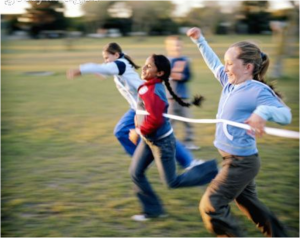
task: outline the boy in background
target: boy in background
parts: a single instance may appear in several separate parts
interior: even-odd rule
[[[182,55],[183,43],[179,36],[168,36],[165,41],[166,52],[171,64],[171,68],[170,83],[173,90],[183,101],[188,101],[189,97],[189,92],[188,88],[187,83],[191,78],[190,62],[187,57]],[[178,104],[167,91],[167,94],[169,105],[168,113],[184,117],[191,118],[191,110],[187,107],[183,107]],[[194,144],[194,133],[192,124],[187,122],[183,122],[185,127],[185,137],[183,142],[187,149],[196,150],[200,149],[200,147]],[[171,119],[172,126],[174,126],[175,121]]]

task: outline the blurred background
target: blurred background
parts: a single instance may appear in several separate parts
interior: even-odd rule
[[[191,94],[203,94],[207,99],[200,109],[192,109],[194,118],[215,118],[221,88],[208,69],[196,47],[184,34],[190,27],[199,26],[208,41],[222,61],[225,52],[230,45],[241,40],[252,40],[272,59],[267,77],[284,96],[285,103],[292,109],[293,121],[283,129],[299,131],[299,1],[159,1],[42,1],[34,2],[15,0],[1,1],[1,179],[1,236],[6,237],[108,237],[131,237],[135,236],[158,237],[211,237],[204,227],[197,206],[206,187],[171,190],[166,189],[159,179],[155,165],[149,169],[148,175],[154,187],[162,199],[170,215],[168,219],[146,223],[137,223],[130,220],[131,216],[139,212],[139,205],[132,189],[132,184],[128,171],[131,159],[127,156],[113,135],[114,127],[129,106],[116,89],[112,77],[104,78],[88,75],[69,82],[65,76],[66,70],[88,62],[102,63],[102,47],[110,42],[117,42],[140,66],[151,53],[167,53],[163,43],[168,35],[181,35],[184,45],[183,54],[191,59],[193,77],[189,85]],[[299,140],[267,136],[257,140],[262,162],[261,170],[257,178],[258,192],[261,199],[279,218],[286,225],[290,237],[299,237]],[[195,143],[201,146],[201,150],[193,151],[194,157],[204,159],[217,158],[220,163],[221,158],[213,145],[215,124],[196,124],[195,129]],[[232,203],[232,212],[237,216],[241,226],[250,237],[263,236],[248,219]],[[181,139],[184,131],[179,125],[176,129],[176,136]],[[284,128],[273,123],[267,123],[270,127]]]
[[[206,34],[270,34],[278,28],[288,28],[289,35],[298,35],[298,23],[299,1],[207,1],[195,0],[184,2],[178,0],[170,1],[98,1],[94,2],[86,1],[25,1],[7,0],[1,2],[1,19],[2,37],[28,37],[37,39],[46,38],[57,38],[69,36],[110,37],[141,35],[165,35],[185,33],[186,27],[201,24]]]

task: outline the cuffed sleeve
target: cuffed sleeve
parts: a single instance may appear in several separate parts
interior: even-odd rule
[[[254,113],[258,115],[267,121],[272,121],[283,125],[290,124],[292,119],[292,117],[290,109],[287,107],[278,107],[262,105],[260,106],[258,106]]]

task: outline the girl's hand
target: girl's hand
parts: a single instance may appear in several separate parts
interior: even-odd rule
[[[137,133],[134,129],[131,129],[129,134],[129,138],[130,140],[133,144],[137,145],[138,139],[139,139],[139,135]]]
[[[187,36],[192,38],[196,40],[200,38],[198,37],[200,37],[202,33],[201,34],[201,29],[196,27],[192,27],[194,28],[189,29],[186,34],[187,34]]]
[[[135,127],[138,127],[137,118],[136,114],[134,118]]]
[[[252,130],[246,132],[249,134],[255,136],[261,137],[265,133],[264,128],[266,124],[266,120],[265,120],[261,117],[258,115],[254,113],[252,113],[252,115],[244,122],[247,124],[251,126]]]
[[[66,72],[66,76],[68,79],[72,79],[76,77],[81,75],[81,73],[79,69],[71,69]]]

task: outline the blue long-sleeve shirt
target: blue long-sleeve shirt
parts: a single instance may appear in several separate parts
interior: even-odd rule
[[[182,57],[170,58],[169,58],[171,66],[172,74],[170,80],[170,84],[173,90],[179,97],[183,99],[187,99],[191,96],[189,96],[189,91],[187,83],[191,78],[190,62],[188,58],[184,56],[180,56]],[[169,99],[173,98],[171,94],[167,91],[167,96]]]
[[[223,88],[220,99],[218,109],[217,118],[243,123],[254,113],[262,117],[263,119],[281,124],[289,124],[291,121],[291,113],[289,108],[277,97],[272,89],[267,85],[257,81],[258,80],[248,80],[243,83],[236,85],[229,83],[227,74],[225,73],[224,66],[221,62],[216,54],[212,50],[203,36],[202,36],[197,40],[192,39],[193,42],[197,44],[200,51],[206,63],[217,79]],[[223,123],[217,123],[216,128],[216,132],[214,144],[218,149],[234,155],[246,156],[254,154],[258,152],[256,145],[255,137],[247,134],[246,130]]]

